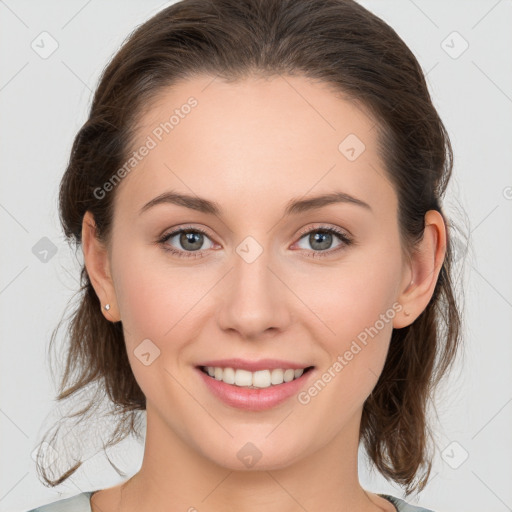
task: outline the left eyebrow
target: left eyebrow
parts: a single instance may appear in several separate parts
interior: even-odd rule
[[[302,199],[293,199],[288,202],[283,216],[295,215],[336,203],[343,203],[356,205],[372,211],[371,206],[362,200],[343,192],[336,192]],[[146,203],[139,211],[139,215],[151,208],[157,205],[166,203],[173,204],[198,211],[210,215],[220,216],[222,212],[219,203],[200,197],[171,191],[163,193]]]
[[[292,199],[287,205],[284,215],[287,216],[301,213],[336,203],[343,203],[356,205],[364,208],[372,212],[371,206],[367,203],[355,197],[343,192],[336,192],[303,199]]]

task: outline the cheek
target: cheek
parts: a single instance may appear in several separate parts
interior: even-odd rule
[[[300,398],[302,404],[311,404],[318,419],[318,429],[329,425],[326,436],[333,435],[361,408],[376,384],[386,361],[392,329],[393,319],[396,314],[390,289],[393,289],[393,281],[389,275],[382,275],[378,272],[369,271],[346,276],[340,275],[338,282],[332,277],[325,280],[324,293],[316,292],[316,302],[312,303],[311,307],[323,321],[313,335],[327,356],[323,359],[316,379]],[[333,414],[336,420],[332,422]]]
[[[335,344],[354,337],[373,325],[380,319],[382,314],[393,315],[395,311],[392,307],[395,302],[397,287],[400,277],[400,255],[398,250],[388,251],[379,250],[365,255],[362,250],[357,257],[349,258],[337,267],[330,267],[314,274],[298,288],[297,294],[302,297],[307,297],[307,306],[314,311],[333,335],[326,338],[332,339]],[[386,328],[388,335],[390,330]]]
[[[183,274],[177,270],[162,266],[162,257],[159,262],[154,256],[154,250],[133,248],[129,253],[129,257],[121,255],[127,253],[119,243],[118,256],[114,259],[116,295],[122,321],[127,353],[135,379],[148,399],[152,401],[167,401],[166,391],[170,377],[166,370],[173,372],[173,359],[179,355],[188,336],[184,331],[187,325],[187,310],[191,310],[190,300],[184,297],[190,289],[183,285]]]
[[[151,339],[163,351],[171,343],[174,351],[179,351],[181,341],[194,337],[190,329],[196,329],[198,324],[194,319],[201,310],[201,300],[212,286],[212,276],[206,272],[201,272],[199,267],[181,268],[158,249],[143,247],[133,249],[128,257],[121,255],[126,253],[119,244],[118,258],[114,261],[115,270],[115,285],[117,298],[123,324],[127,346],[133,350],[144,339]]]
[[[155,340],[156,344],[160,347],[162,335],[170,329],[177,320],[177,316],[181,311],[180,303],[181,299],[180,291],[181,285],[177,273],[162,268],[162,263],[156,259],[157,249],[131,246],[129,251],[119,238],[116,248],[113,252],[113,265],[115,269],[114,279],[117,299],[128,347],[134,348],[144,339]]]
[[[323,275],[317,274],[314,280],[315,286],[306,285],[297,295],[308,297],[307,305],[321,319],[315,332],[315,337],[328,355],[321,370],[323,382],[328,381],[326,385],[332,391],[322,394],[327,404],[336,402],[340,407],[352,410],[362,404],[375,385],[385,363],[392,331],[393,321],[399,307],[396,302],[397,284],[400,278],[401,260],[399,247],[381,246],[373,250],[360,251],[357,258],[348,258],[337,269],[329,268]]]

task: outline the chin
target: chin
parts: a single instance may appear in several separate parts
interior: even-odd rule
[[[294,463],[300,456],[300,447],[302,443],[298,442],[285,446],[279,438],[272,441],[266,439],[260,435],[258,440],[251,441],[256,437],[247,436],[234,438],[227,443],[219,443],[219,450],[212,453],[210,444],[204,453],[210,460],[219,466],[232,471],[266,471],[283,469]]]

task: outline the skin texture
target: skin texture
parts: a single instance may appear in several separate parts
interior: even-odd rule
[[[348,511],[395,510],[391,503],[360,487],[357,468],[358,435],[363,404],[374,387],[383,368],[393,328],[410,325],[431,299],[444,256],[446,237],[444,221],[438,211],[427,212],[424,238],[412,258],[403,257],[397,221],[397,198],[377,153],[375,122],[357,106],[335,94],[327,85],[298,76],[281,76],[271,80],[252,78],[229,84],[213,77],[197,76],[165,90],[139,121],[136,147],[192,95],[199,102],[117,186],[112,237],[105,247],[95,237],[94,220],[88,211],[83,222],[83,251],[88,272],[102,305],[109,303],[112,309],[103,312],[108,321],[122,321],[129,359],[136,379],[147,398],[147,432],[144,459],[140,471],[122,485],[99,491],[92,498],[93,511],[183,511],[193,507],[200,511],[282,512],[331,510]],[[315,366],[311,384],[347,351],[355,338],[395,305],[403,306],[350,362],[305,406],[294,397],[268,411],[248,412],[228,406],[210,394],[194,367],[205,360],[235,357],[250,359],[277,358]],[[192,226],[206,229],[201,258],[182,258],[165,251],[158,238],[175,228]],[[288,201],[343,190],[369,204],[372,211],[353,204],[337,203],[289,217],[282,216]],[[160,204],[139,215],[142,206],[163,192],[172,190],[217,201],[223,210],[219,217],[171,204]],[[337,227],[351,235],[355,243],[347,246],[335,235],[325,250],[300,231],[321,227]],[[351,133],[365,143],[365,151],[352,162],[337,147]],[[255,239],[264,252],[249,264],[235,250],[248,235]],[[133,352],[147,338],[159,348],[161,355],[146,367]],[[250,441],[263,455],[249,470],[236,455]],[[181,244],[179,234],[165,243],[186,254],[195,252]]]

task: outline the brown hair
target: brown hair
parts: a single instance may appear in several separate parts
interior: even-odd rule
[[[410,253],[423,235],[425,213],[431,209],[441,212],[448,228],[447,250],[432,299],[418,318],[410,326],[393,330],[388,356],[381,376],[364,405],[360,434],[370,460],[384,476],[406,487],[406,495],[425,487],[432,467],[429,441],[433,438],[427,419],[427,406],[440,380],[453,363],[460,343],[461,317],[452,285],[453,243],[440,203],[452,171],[452,149],[447,132],[432,103],[421,67],[411,51],[391,27],[353,0],[182,0],[159,12],[133,32],[103,72],[91,106],[89,117],[77,134],[60,188],[60,217],[66,237],[80,246],[82,222],[86,210],[93,214],[101,241],[109,241],[115,191],[98,200],[94,193],[123,165],[129,155],[140,115],[162,90],[179,80],[205,73],[233,81],[250,76],[300,75],[327,83],[340,93],[365,108],[376,119],[380,155],[398,196],[398,220],[404,249]],[[121,322],[107,322],[86,270],[82,267],[78,304],[70,319],[68,353],[57,401],[67,399],[93,385],[97,391],[84,408],[71,416],[83,420],[106,394],[115,408],[116,430],[103,448],[114,445],[132,433],[138,435],[136,415],[145,410],[145,398],[133,375],[126,352]],[[49,479],[47,468],[38,463],[38,470],[48,485],[58,485],[76,471],[83,461],[79,461],[56,479]],[[49,444],[57,438],[58,428]],[[415,481],[421,471],[423,478]]]

